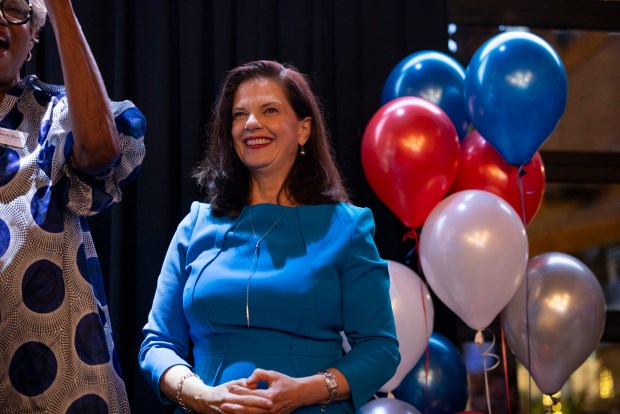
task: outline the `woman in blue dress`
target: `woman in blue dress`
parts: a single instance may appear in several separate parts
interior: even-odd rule
[[[70,0],[2,0],[0,6],[0,348],[0,413],[96,414],[129,412],[129,404],[113,341],[109,315],[99,264],[86,219],[121,199],[121,185],[135,177],[144,156],[145,119],[130,101],[111,102],[104,87],[98,68],[74,14]],[[50,85],[31,75],[22,78],[19,71],[37,40],[39,30],[45,23],[47,14],[55,34],[65,85]]]
[[[276,413],[352,413],[371,398],[375,392],[393,376],[400,360],[390,299],[387,265],[380,257],[373,240],[374,222],[370,210],[351,205],[333,158],[319,104],[305,77],[292,67],[269,61],[256,61],[239,66],[227,74],[213,112],[207,152],[195,175],[200,185],[208,191],[209,204],[195,202],[176,231],[163,264],[139,356],[140,368],[163,403],[177,403],[177,412]],[[352,350],[343,355],[341,331],[347,338]]]

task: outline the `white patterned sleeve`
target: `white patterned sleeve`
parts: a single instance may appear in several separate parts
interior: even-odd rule
[[[72,165],[70,158],[73,145],[73,135],[67,105],[67,97],[63,97],[50,106],[41,125],[41,134],[46,135],[44,146],[41,156],[46,157],[51,161],[51,178],[54,186],[64,192],[64,201],[68,209],[81,216],[90,216],[100,212],[113,203],[119,202],[122,197],[121,187],[135,177],[139,170],[145,154],[144,139],[146,124],[145,116],[129,101],[111,102],[111,106],[120,140],[121,155],[115,164],[103,173],[94,176],[83,173]]]

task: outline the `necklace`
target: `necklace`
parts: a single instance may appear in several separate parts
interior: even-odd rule
[[[246,307],[245,305],[247,327],[250,327],[250,312],[249,308],[250,290],[250,283],[252,278],[256,271],[257,263],[258,259],[260,256],[260,244],[262,240],[266,238],[269,233],[274,229],[280,220],[286,213],[291,207],[287,206],[265,233],[257,240],[254,251],[251,269],[248,278],[246,290]],[[257,237],[253,224],[251,213],[251,208],[249,205],[248,210],[248,215],[252,231],[254,236]]]

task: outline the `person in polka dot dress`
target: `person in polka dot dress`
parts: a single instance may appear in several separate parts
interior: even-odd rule
[[[120,187],[137,174],[144,156],[145,118],[130,101],[111,102],[104,87],[99,71],[73,11],[71,0],[2,0],[0,8],[0,350],[0,413],[60,413],[67,414],[128,413],[130,409],[120,368],[115,350],[99,264],[86,219],[121,199]],[[65,86],[46,84],[33,75],[20,78],[19,69],[28,58],[48,14],[57,40]]]

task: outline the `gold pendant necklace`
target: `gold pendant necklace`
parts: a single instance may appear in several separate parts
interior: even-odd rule
[[[256,243],[253,255],[252,266],[248,278],[246,290],[246,317],[247,327],[250,327],[249,294],[250,296],[250,284],[252,276],[255,274],[258,259],[260,256],[260,244],[263,239],[272,231],[280,220],[284,215],[291,207],[287,205],[287,207],[278,217],[267,231],[260,237]],[[251,211],[251,206],[248,206],[248,215],[252,230],[254,236],[257,237],[253,224],[252,220]]]

